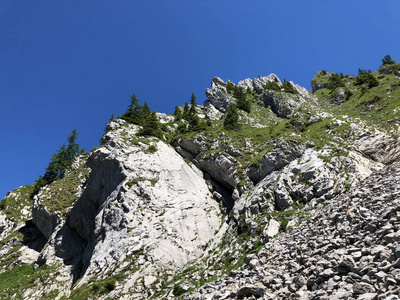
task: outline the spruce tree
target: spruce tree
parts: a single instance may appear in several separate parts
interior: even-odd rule
[[[247,112],[250,113],[251,107],[251,103],[246,99],[246,95],[244,92],[242,87],[240,87],[234,91],[234,97],[239,100],[238,101],[237,104],[237,108]]]
[[[196,102],[196,98],[193,92],[191,97],[190,104],[191,102],[189,113],[189,118],[190,118],[195,115],[197,114],[196,109],[197,105]]]
[[[79,146],[76,142],[78,135],[75,128],[67,138],[68,146],[62,145],[58,151],[52,155],[49,165],[45,169],[45,173],[43,176],[39,176],[38,180],[36,180],[34,190],[31,195],[31,198],[39,192],[40,188],[53,182],[64,177],[67,170],[71,167],[74,160],[78,155],[84,153],[84,149]]]
[[[182,117],[182,113],[181,109],[177,106],[175,106],[175,109],[173,114],[175,118],[175,121],[181,121]]]
[[[239,117],[237,109],[235,105],[230,105],[228,108],[224,121],[224,127],[229,130],[238,129],[240,126],[238,122],[239,121]]]
[[[148,102],[145,102],[140,113],[139,117],[139,121],[140,125],[144,125],[146,121],[146,119],[150,116],[151,112],[149,107],[147,103]]]
[[[136,124],[137,125],[141,125],[142,121],[141,117],[143,110],[143,106],[139,104],[139,100],[134,93],[130,97],[130,106],[129,104],[127,111],[120,117],[130,123]]]
[[[148,116],[146,119],[142,129],[139,130],[138,135],[150,136],[154,136],[163,139],[163,134],[160,128],[160,124],[157,116],[155,111],[153,110]]]
[[[187,102],[185,102],[183,110],[183,114],[182,116],[184,120],[189,121],[190,117],[189,110],[189,106]]]
[[[283,83],[282,87],[284,91],[285,92],[295,94],[299,94],[299,93],[289,81],[286,81],[286,79],[284,79],[284,83]]]

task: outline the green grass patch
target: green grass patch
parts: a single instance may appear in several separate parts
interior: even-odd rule
[[[26,185],[15,190],[10,194],[0,201],[0,210],[10,219],[12,219],[18,222],[24,222],[28,220],[32,217],[30,213],[25,216],[21,214],[22,209],[26,209],[30,212],[31,211],[32,201],[30,195],[34,189],[34,185]]]
[[[44,286],[48,285],[49,281],[53,276],[49,276],[55,269],[46,265],[40,267],[35,270],[33,268],[33,264],[25,265],[17,266],[10,270],[0,273],[0,299],[23,299],[23,292],[30,288],[34,288],[39,284]],[[53,290],[46,294],[44,293],[41,297],[41,299],[54,299],[57,292]]]
[[[72,171],[69,175],[64,178],[55,181],[48,186],[49,190],[46,190],[40,194],[42,200],[44,200],[40,203],[50,211],[55,212],[60,212],[64,218],[77,199],[77,194],[79,191],[79,187],[83,178],[88,176],[90,169],[85,166],[87,165],[83,164],[76,169]]]
[[[138,183],[142,181],[149,181],[153,187],[157,183],[159,179],[160,178],[153,178],[151,179],[142,177],[139,177],[132,179],[127,182],[126,185],[129,189],[130,188]]]

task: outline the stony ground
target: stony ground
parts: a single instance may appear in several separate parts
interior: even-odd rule
[[[373,174],[362,183],[348,192],[318,205],[320,210],[312,219],[287,233],[283,234],[264,246],[259,253],[248,256],[243,267],[202,288],[184,299],[341,299],[400,299],[400,164],[398,163]]]

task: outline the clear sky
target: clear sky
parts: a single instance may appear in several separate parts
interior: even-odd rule
[[[310,79],[321,69],[349,74],[357,74],[358,68],[376,70],[387,53],[396,61],[400,61],[400,0],[375,1],[363,0],[341,1],[298,1],[294,0],[278,1],[259,0],[245,1],[226,0],[186,1],[84,0],[37,1],[25,0],[0,0],[0,200],[10,190],[34,182],[48,164],[52,154],[58,150],[75,127],[79,135],[78,143],[88,151],[97,145],[111,114],[120,115],[127,109],[130,94],[135,93],[142,103],[147,101],[151,109],[172,114],[175,105],[183,105],[194,92],[200,105],[206,100],[205,89],[209,88],[212,77],[217,76],[236,83],[240,80],[275,73],[282,79],[292,80],[310,90]]]

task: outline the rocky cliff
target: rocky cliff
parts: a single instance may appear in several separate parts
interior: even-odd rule
[[[192,107],[202,126],[193,126],[192,121],[157,113],[163,136],[156,137],[140,135],[141,127],[119,118],[108,123],[101,146],[89,153],[78,156],[65,176],[44,187],[31,199],[34,186],[25,186],[9,193],[0,203],[0,298],[31,299],[255,299],[381,299],[399,296],[399,177],[400,144],[398,140],[400,119],[400,88],[396,66],[383,66],[373,75],[379,84],[371,87],[359,78],[320,71],[312,81],[313,93],[291,82],[281,82],[275,74],[241,81],[237,84],[213,77],[204,105]],[[229,129],[223,124],[231,106],[238,108],[238,126]]]

